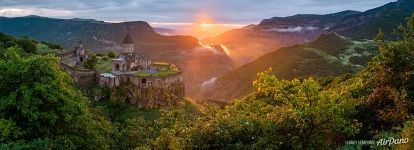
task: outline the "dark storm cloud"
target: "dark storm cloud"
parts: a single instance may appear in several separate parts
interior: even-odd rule
[[[283,0],[199,0],[195,1],[185,0],[0,0],[0,15],[13,16],[25,15],[29,14],[70,18],[78,17],[81,18],[92,18],[100,20],[111,20],[115,21],[130,20],[142,20],[156,22],[194,22],[201,16],[208,16],[213,20],[218,22],[237,23],[248,23],[257,22],[262,19],[277,16],[284,16],[307,13],[322,14],[331,13],[346,10],[355,10],[362,11],[385,4],[395,0],[293,0],[289,1]]]

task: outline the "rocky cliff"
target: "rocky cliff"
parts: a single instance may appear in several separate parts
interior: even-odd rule
[[[168,87],[164,88],[155,87],[141,88],[134,85],[130,83],[124,83],[120,86],[110,90],[110,99],[123,102],[140,107],[151,108],[169,107],[177,104],[177,102],[185,97],[184,87],[184,83],[180,82],[177,82]]]

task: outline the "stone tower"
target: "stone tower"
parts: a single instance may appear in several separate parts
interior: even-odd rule
[[[88,57],[88,56],[85,52],[84,45],[83,47],[83,42],[81,41],[78,42],[79,45],[76,47],[75,48],[74,54],[75,53],[73,56],[74,56],[74,59],[76,63],[76,65],[81,65],[85,63],[83,62],[87,62],[86,61]]]
[[[128,32],[124,39],[121,48],[122,46],[122,50],[121,53],[126,55],[130,55],[134,53],[134,43],[132,39],[129,34]]]

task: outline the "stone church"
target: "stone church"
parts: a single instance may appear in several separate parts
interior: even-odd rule
[[[107,73],[103,73],[99,75],[99,86],[111,89],[122,86],[127,86],[126,90],[125,101],[128,103],[142,107],[150,107],[148,108],[167,106],[174,102],[174,99],[185,97],[184,87],[181,69],[172,64],[160,62],[154,62],[146,56],[137,54],[134,48],[134,42],[128,33],[123,40],[118,58],[112,59],[112,71]]]

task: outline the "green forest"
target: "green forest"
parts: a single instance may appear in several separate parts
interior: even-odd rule
[[[406,149],[414,147],[414,23],[414,15],[406,23],[395,30],[398,36],[397,40],[387,40],[381,30],[375,40],[380,53],[365,68],[357,73],[327,78],[299,78],[291,80],[281,80],[273,73],[271,68],[267,71],[258,74],[257,79],[253,82],[254,92],[223,106],[214,104],[198,104],[188,98],[184,98],[174,107],[151,110],[132,108],[121,102],[114,100],[99,102],[92,101],[76,86],[70,75],[60,68],[59,58],[52,54],[43,54],[48,49],[59,49],[59,46],[43,42],[38,42],[27,37],[17,38],[2,34],[0,36],[0,125],[0,149],[339,149],[385,149]],[[354,145],[347,142],[354,140],[375,140],[374,145]],[[391,144],[381,140],[396,139],[409,139],[408,141],[396,140]]]

